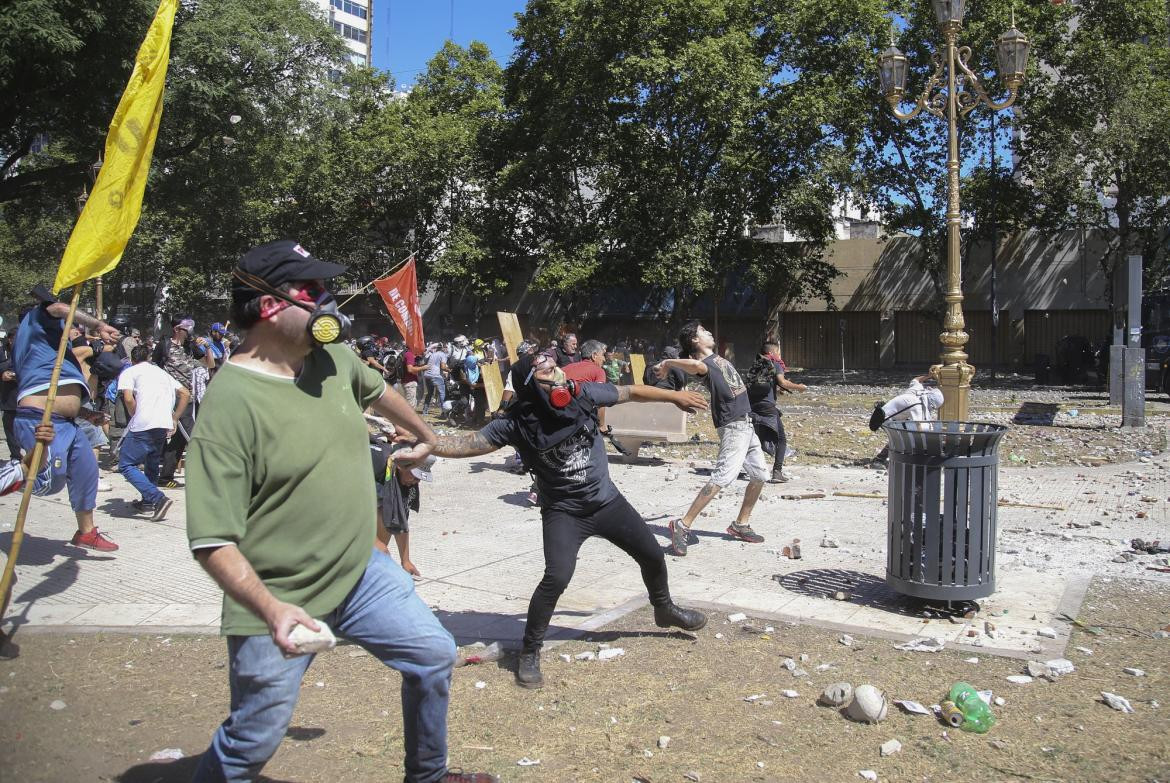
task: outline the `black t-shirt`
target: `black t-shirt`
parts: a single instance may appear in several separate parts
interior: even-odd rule
[[[542,509],[560,511],[572,514],[589,513],[618,496],[619,492],[610,478],[604,444],[596,422],[591,421],[556,447],[543,452],[537,450],[523,437],[515,421],[507,417],[490,421],[479,433],[496,448],[511,444],[520,453],[523,463],[533,471]],[[582,383],[580,393],[598,407],[613,406],[618,400],[617,387],[608,383]]]
[[[410,510],[418,512],[420,494],[418,484],[404,485],[397,480],[398,472],[403,469],[393,465],[391,456],[393,451],[391,444],[371,443],[370,447],[375,480],[383,514],[383,526],[391,530],[402,530],[408,527],[407,522]]]
[[[658,379],[653,370],[653,364],[645,369],[643,379],[643,383],[648,386],[676,391],[680,391],[685,389],[687,384],[687,374],[682,370],[674,367],[668,368],[666,377],[662,379]]]
[[[714,425],[719,428],[730,422],[746,418],[749,414],[750,408],[746,386],[734,366],[724,358],[714,353],[702,360],[709,372],[703,377],[711,396],[711,409]]]
[[[767,420],[775,417],[778,412],[776,405],[776,376],[781,370],[775,361],[768,360],[770,365],[768,378],[769,382],[765,385],[754,381],[748,385],[748,392],[752,416]]]
[[[563,351],[560,345],[556,345],[554,351],[556,358],[558,367],[563,367],[581,360],[580,352],[570,354]]]

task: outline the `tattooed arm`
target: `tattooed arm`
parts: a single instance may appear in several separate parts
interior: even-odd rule
[[[708,404],[705,398],[697,393],[686,391],[676,391],[643,385],[634,385],[630,386],[617,386],[618,398],[616,405],[628,402],[645,402],[658,401],[669,402],[686,411],[703,410],[708,408]]]
[[[438,442],[432,452],[435,456],[453,458],[464,458],[478,456],[490,453],[499,448],[488,441],[481,431],[465,435],[455,436],[442,436],[438,438]]]

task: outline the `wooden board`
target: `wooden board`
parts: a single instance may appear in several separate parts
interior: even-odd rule
[[[508,353],[510,361],[514,363],[518,360],[517,348],[523,340],[522,333],[516,313],[496,312],[501,331]]]
[[[631,372],[633,384],[638,385],[643,385],[644,381],[644,375],[646,368],[645,358],[642,354],[630,353],[629,360],[631,367]]]
[[[488,414],[499,409],[504,388],[498,361],[487,364],[482,364],[480,368],[488,403]]]

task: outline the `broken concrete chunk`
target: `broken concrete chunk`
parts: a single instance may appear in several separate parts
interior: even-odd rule
[[[853,694],[853,689],[851,684],[847,682],[840,682],[831,684],[825,688],[818,700],[819,704],[836,708],[841,707],[847,704],[852,700]]]
[[[591,651],[587,651],[585,652],[579,653],[573,656],[575,660],[580,661],[591,661],[596,659],[596,654]]]
[[[901,751],[902,747],[901,743],[896,739],[892,739],[881,745],[880,752],[882,757],[890,756]]]
[[[1134,713],[1134,709],[1126,698],[1107,692],[1101,692],[1101,697],[1108,706],[1115,710],[1125,713]]]
[[[1058,635],[1055,629],[1047,627],[1037,629],[1036,634],[1044,638],[1056,639]]]
[[[625,653],[624,648],[611,648],[598,651],[598,660],[604,661],[613,659],[624,655]]]
[[[665,749],[670,745],[671,737],[663,735],[658,738],[657,745],[658,749]]]
[[[945,646],[945,639],[934,637],[919,637],[911,640],[903,644],[895,646],[895,649],[907,651],[934,652],[941,651]]]
[[[852,646],[853,642],[853,638],[847,634],[843,634],[839,639],[840,644],[848,647]]]
[[[868,781],[878,781],[878,775],[875,770],[861,770],[857,773],[860,777]]]
[[[1130,667],[1126,667],[1121,670],[1125,673],[1136,677],[1140,677],[1145,676],[1144,670],[1136,668]]]
[[[1037,661],[1028,661],[1026,668],[1028,675],[1034,678],[1047,678],[1052,676],[1053,674],[1049,667],[1045,664]]]
[[[1053,675],[1061,676],[1073,673],[1075,670],[1075,666],[1070,660],[1062,658],[1058,658],[1044,662]]]
[[[741,622],[747,619],[746,614],[742,613],[734,613],[728,616],[728,621],[733,623],[737,622]]]
[[[1006,677],[1006,680],[1014,684],[1027,684],[1033,682],[1033,677],[1025,675],[1011,675]]]

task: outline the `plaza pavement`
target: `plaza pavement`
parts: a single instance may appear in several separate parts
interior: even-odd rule
[[[1018,657],[1057,657],[1067,643],[1069,624],[1061,614],[1074,616],[1093,575],[1170,581],[1170,574],[1148,570],[1158,559],[1145,554],[1130,562],[1112,563],[1134,537],[1166,539],[1169,460],[1165,454],[1141,461],[1095,467],[1000,467],[1000,500],[1065,509],[1000,507],[995,595],[982,601],[978,616],[969,621],[923,616],[922,607],[890,591],[884,584],[886,508],[882,499],[833,496],[832,492],[885,493],[886,476],[865,468],[790,466],[794,481],[767,486],[751,522],[768,539],[760,546],[731,541],[722,532],[734,516],[746,483],[742,481],[715,500],[694,526],[700,541],[686,558],[667,557],[674,600],[716,611],[713,626],[724,624],[723,614],[741,611],[769,623],[807,623],[891,638],[942,637],[948,645]],[[182,490],[168,492],[177,500],[167,519],[159,524],[132,515],[133,489],[118,474],[110,474],[113,492],[100,493],[96,521],[122,548],[108,556],[68,545],[75,524],[65,495],[33,499],[5,629],[115,630],[136,633],[217,633],[221,593],[187,551]],[[539,511],[525,502],[530,479],[504,470],[504,451],[484,457],[440,462],[434,483],[423,485],[421,513],[412,517],[411,554],[424,576],[416,588],[460,642],[500,640],[515,647],[522,633],[527,601],[543,570]],[[554,615],[550,640],[594,629],[647,601],[637,567],[625,554],[598,538],[584,544],[575,574]],[[703,462],[674,461],[625,465],[615,460],[611,466],[615,481],[666,546],[668,520],[682,514],[703,482]],[[19,496],[0,498],[0,548],[8,552]],[[803,559],[786,559],[780,550],[800,538]],[[790,500],[780,496],[824,492],[825,498]],[[1037,634],[1043,627],[1057,630],[1055,640]],[[833,600],[837,589],[851,593],[850,601]],[[838,548],[821,547],[825,535],[837,540]],[[994,638],[985,634],[985,620],[996,625]]]

